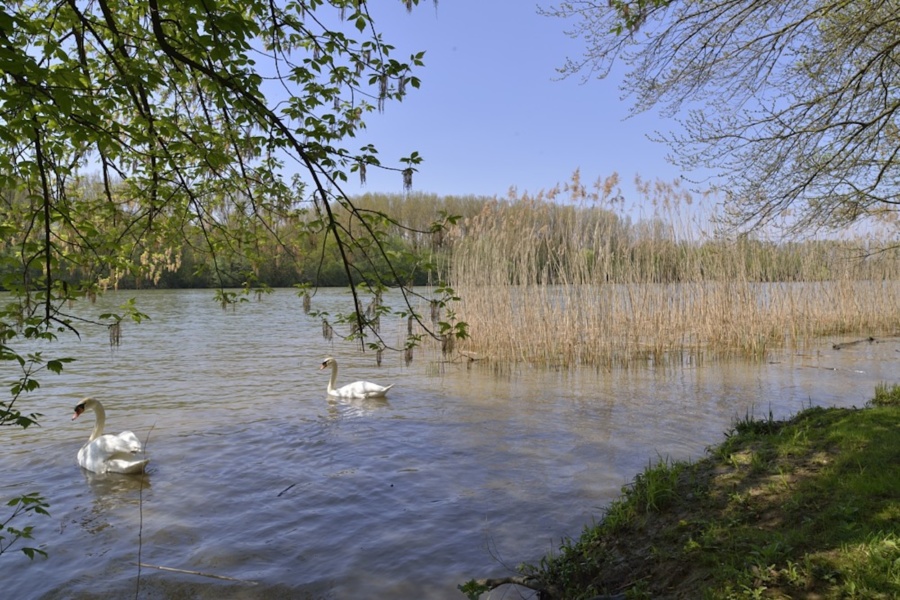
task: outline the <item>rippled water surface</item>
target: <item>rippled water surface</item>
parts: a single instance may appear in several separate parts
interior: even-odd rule
[[[122,345],[111,350],[105,330],[82,326],[80,340],[68,335],[45,349],[45,356],[78,356],[60,376],[41,374],[42,387],[23,400],[21,408],[42,413],[41,428],[1,431],[0,500],[38,490],[49,500],[51,516],[31,518],[36,541],[50,556],[32,562],[16,551],[0,556],[3,598],[463,598],[455,586],[472,577],[500,576],[557,548],[563,536],[577,536],[649,461],[702,457],[705,446],[718,443],[734,418],[746,415],[785,417],[811,405],[864,406],[878,382],[900,382],[896,339],[832,349],[833,338],[806,352],[773,357],[765,365],[718,364],[672,369],[541,371],[520,367],[501,377],[484,368],[437,364],[422,356],[406,368],[399,356],[388,355],[379,369],[372,353],[358,354],[353,346],[323,341],[319,324],[304,314],[294,291],[281,290],[233,310],[219,310],[210,291],[120,292],[72,311],[94,317],[134,296],[151,321],[124,327]],[[107,407],[107,433],[130,429],[148,442],[151,465],[145,477],[89,474],[77,465],[75,455],[90,433],[93,415],[70,421],[77,400],[91,394]],[[395,386],[386,401],[333,401],[326,397],[327,374],[317,368],[325,355],[337,356],[341,365],[338,384],[360,378]],[[324,290],[314,300],[317,309],[334,311],[344,295]],[[16,375],[9,365],[1,365],[4,383]],[[197,574],[138,566],[138,562]]]

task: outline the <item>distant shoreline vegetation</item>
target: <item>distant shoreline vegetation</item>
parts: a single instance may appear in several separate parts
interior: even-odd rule
[[[441,196],[433,194],[367,194],[351,199],[358,212],[351,216],[339,205],[332,206],[339,222],[358,229],[361,215],[376,233],[383,251],[357,244],[348,257],[356,283],[379,281],[388,285],[450,285],[460,298],[454,317],[468,325],[469,337],[454,346],[466,355],[501,362],[525,361],[549,365],[655,363],[724,355],[760,357],[773,347],[799,344],[824,335],[878,335],[895,333],[900,317],[900,252],[891,222],[854,237],[774,241],[748,235],[729,235],[715,212],[696,201],[676,183],[638,181],[638,202],[629,205],[621,196],[615,174],[586,188],[576,172],[569,183],[535,195],[511,193],[505,198]],[[59,261],[56,278],[85,283],[99,291],[109,289],[256,288],[297,286],[346,287],[349,282],[334,236],[317,221],[316,213],[299,208],[262,230],[244,213],[218,215],[223,232],[192,230],[189,222],[177,237],[147,236],[129,246],[127,232],[116,238],[118,245],[97,249],[100,261]],[[0,243],[1,264],[22,271],[16,235]],[[138,269],[117,270],[116,251],[137,259]],[[459,217],[443,230],[433,227],[442,214]],[[61,247],[77,237],[60,232]],[[173,239],[194,239],[190,244],[171,245]]]

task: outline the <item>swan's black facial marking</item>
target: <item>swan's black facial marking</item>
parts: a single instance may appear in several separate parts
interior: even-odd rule
[[[75,406],[74,413],[72,420],[74,420],[80,416],[85,410],[85,404],[86,403],[82,402]]]

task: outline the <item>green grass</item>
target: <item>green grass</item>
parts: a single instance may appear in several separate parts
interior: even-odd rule
[[[602,521],[586,527],[579,539],[565,541],[557,551],[536,565],[522,565],[520,574],[533,587],[543,589],[543,598],[585,599],[602,594],[618,594],[624,598],[685,598],[730,599],[756,598],[889,599],[900,597],[900,386],[879,386],[874,399],[865,409],[807,409],[786,422],[745,419],[735,424],[722,444],[709,450],[707,458],[693,464],[661,460],[649,466],[608,508]]]

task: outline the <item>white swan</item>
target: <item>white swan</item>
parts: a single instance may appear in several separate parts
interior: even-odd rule
[[[363,399],[368,398],[383,398],[394,385],[383,386],[365,381],[357,381],[338,388],[334,387],[336,382],[338,367],[337,362],[333,357],[328,357],[321,364],[320,370],[331,367],[331,374],[327,389],[328,396]]]
[[[117,435],[103,434],[105,422],[105,411],[102,405],[98,400],[88,397],[77,404],[74,410],[73,421],[88,409],[95,411],[95,424],[88,442],[78,451],[77,458],[79,465],[88,470],[97,473],[105,473],[109,472],[130,474],[143,472],[150,459],[136,459],[135,455],[143,451],[141,442],[133,432],[125,431]]]

